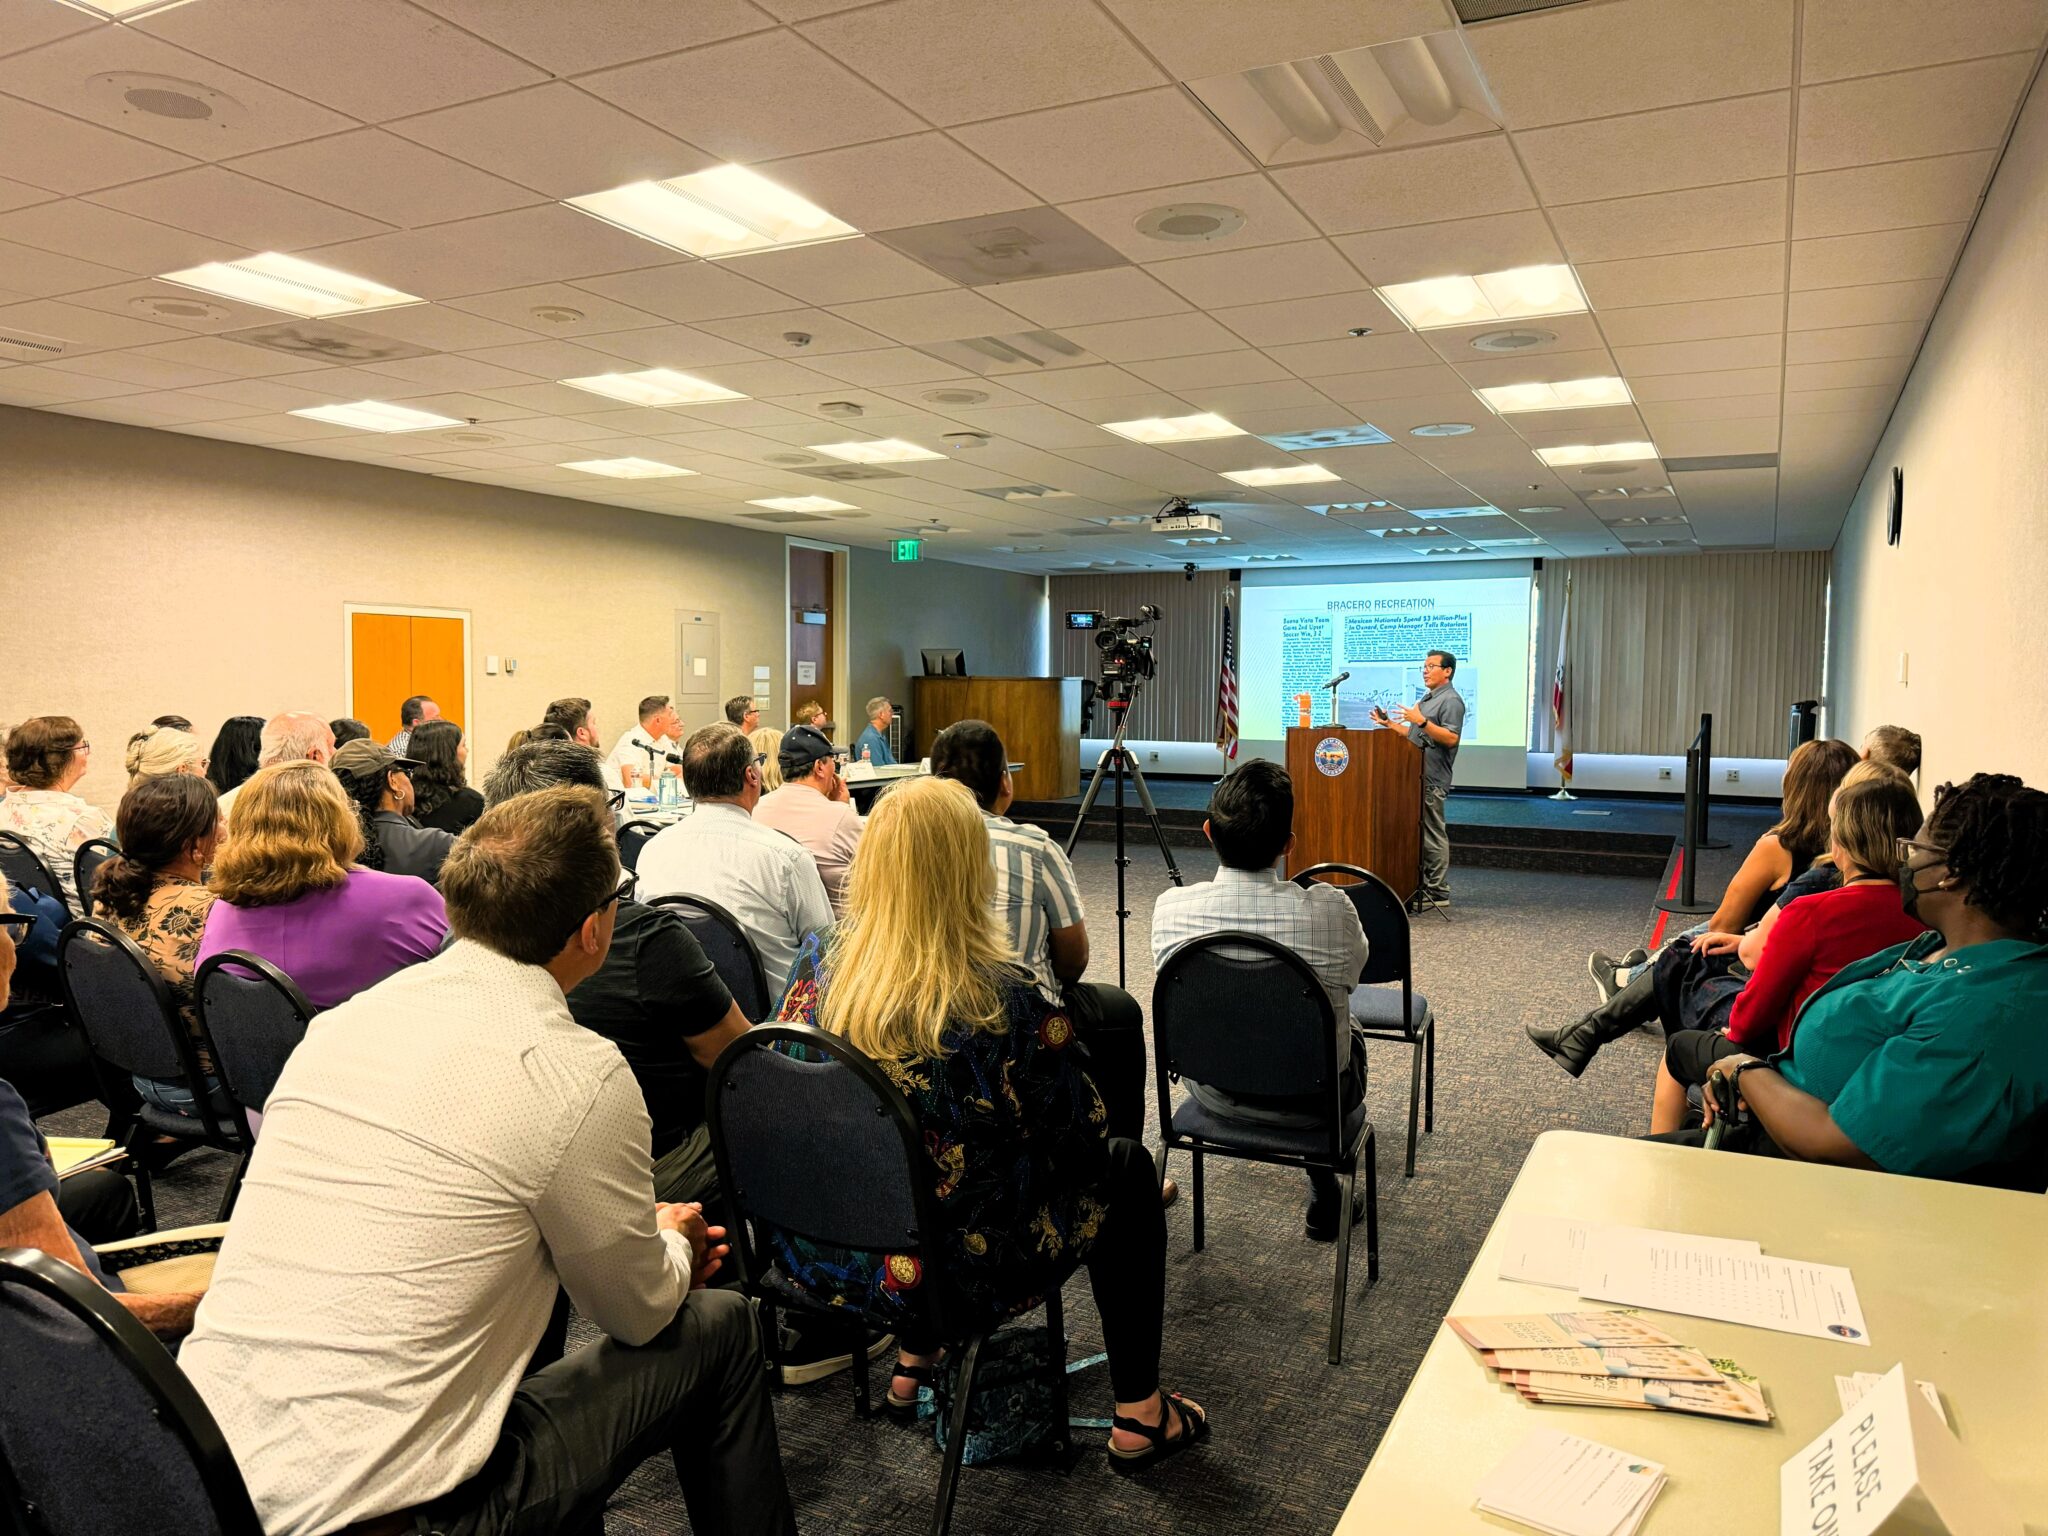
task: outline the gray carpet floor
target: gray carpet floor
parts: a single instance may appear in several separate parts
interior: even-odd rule
[[[1644,1034],[1619,1042],[1577,1083],[1547,1062],[1524,1038],[1523,1026],[1582,1014],[1596,1001],[1583,965],[1588,949],[1624,950],[1640,940],[1655,892],[1649,880],[1454,868],[1455,921],[1417,920],[1415,973],[1439,1020],[1436,1133],[1422,1138],[1415,1179],[1401,1178],[1409,1055],[1405,1046],[1374,1044],[1367,1104],[1379,1135],[1382,1278],[1367,1286],[1362,1227],[1355,1250],[1344,1364],[1326,1364],[1325,1343],[1333,1273],[1333,1250],[1302,1237],[1302,1175],[1246,1164],[1211,1164],[1205,1252],[1191,1252],[1187,1195],[1170,1211],[1164,1380],[1209,1408],[1215,1433],[1210,1444],[1140,1479],[1111,1474],[1093,1431],[1071,1472],[992,1467],[964,1474],[953,1529],[1030,1536],[1083,1532],[1326,1533],[1347,1501],[1536,1134],[1557,1127],[1629,1135],[1645,1128],[1658,1041]],[[782,1393],[775,1404],[785,1467],[804,1530],[879,1534],[923,1527],[939,1464],[929,1433],[854,1419],[846,1377]],[[611,1533],[687,1530],[673,1469],[657,1457],[620,1489],[607,1518]],[[1091,980],[1117,979],[1113,854],[1106,845],[1083,845],[1077,861],[1095,951]],[[1132,851],[1127,986],[1143,1002],[1151,990],[1149,911],[1168,880],[1155,848]],[[209,1218],[228,1165],[220,1154],[184,1157],[157,1181],[164,1225]],[[1100,1348],[1085,1278],[1065,1292],[1073,1359]],[[1098,1366],[1076,1377],[1075,1413],[1108,1415],[1107,1374]],[[1187,880],[1208,878],[1213,855],[1175,850]],[[97,1121],[83,1110],[51,1118],[48,1129],[90,1133]],[[1187,1185],[1185,1158],[1172,1171]]]

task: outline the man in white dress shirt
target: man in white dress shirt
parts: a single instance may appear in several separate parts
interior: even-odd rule
[[[643,846],[635,866],[641,900],[672,894],[699,896],[726,908],[748,934],[760,955],[769,990],[778,999],[806,934],[829,927],[834,917],[815,857],[793,838],[755,823],[751,814],[762,797],[761,756],[734,725],[723,721],[696,730],[684,746],[683,776],[695,808],[690,816],[656,834]]]
[[[223,1429],[269,1536],[586,1532],[641,1459],[668,1448],[696,1531],[728,1533],[794,1532],[751,1310],[736,1293],[701,1290],[726,1250],[693,1205],[656,1205],[650,1180],[648,1111],[617,1046],[575,1024],[564,997],[605,961],[620,884],[610,816],[600,791],[565,787],[516,797],[484,813],[443,865],[441,892],[457,944],[320,1016],[279,1078],[215,1279],[180,1361]],[[529,1372],[560,1288],[606,1338]]]
[[[668,763],[668,756],[677,752],[680,727],[679,716],[668,696],[649,696],[640,702],[638,710],[639,725],[620,737],[605,762],[612,784],[630,788],[639,785],[652,786],[662,772],[680,773],[679,765]]]

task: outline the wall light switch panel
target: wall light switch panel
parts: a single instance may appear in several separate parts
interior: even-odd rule
[[[485,659],[485,675],[496,676],[499,671],[499,657],[495,655],[487,655]]]
[[[1901,685],[1909,684],[1909,652],[1903,651],[1899,654],[1898,681]]]

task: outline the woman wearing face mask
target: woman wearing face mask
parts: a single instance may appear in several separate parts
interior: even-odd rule
[[[1708,1119],[1716,1080],[1731,1082],[1756,1123],[1753,1151],[1845,1166],[2039,1189],[2048,1148],[2048,1034],[2040,1026],[2048,1002],[2048,796],[2008,775],[1982,774],[1936,790],[1934,811],[1916,838],[1900,838],[1898,878],[1904,910],[1935,931],[1846,967],[1808,999],[1787,1049],[1764,1061],[1748,1054],[1723,1058],[1709,1067]]]

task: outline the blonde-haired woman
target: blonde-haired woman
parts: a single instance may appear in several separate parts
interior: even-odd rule
[[[955,1289],[991,1323],[1030,1307],[1085,1262],[1102,1322],[1116,1407],[1109,1450],[1116,1469],[1130,1472],[1203,1439],[1209,1430],[1201,1407],[1158,1388],[1163,1321],[1165,1228],[1156,1169],[1142,1144],[1106,1137],[1104,1108],[1077,1048],[1070,1020],[1043,997],[991,918],[993,871],[983,817],[963,785],[924,779],[901,784],[879,798],[850,871],[846,916],[823,949],[810,940],[780,1015],[784,1021],[814,1023],[871,1055],[909,1099],[923,1126]],[[849,1299],[894,1322],[903,1349],[888,1400],[899,1411],[914,1407],[918,1388],[935,1378],[939,1340],[925,1333],[914,1263],[832,1249],[780,1234],[776,1243],[789,1274],[815,1292]]]
[[[297,761],[259,769],[245,784],[231,808],[226,836],[215,858],[211,888],[216,897],[194,965],[226,949],[246,950],[274,963],[297,983],[315,1009],[330,1008],[401,968],[434,955],[447,935],[444,907],[437,891],[424,880],[357,867],[364,844],[355,809],[335,775],[323,764]]]
[[[176,775],[205,776],[208,764],[204,750],[194,735],[181,729],[165,726],[145,729],[130,738],[125,755],[130,790],[146,778]]]
[[[780,747],[784,732],[773,727],[763,726],[749,734],[748,740],[763,760],[760,765],[764,795],[782,787],[783,780],[779,764]]]

